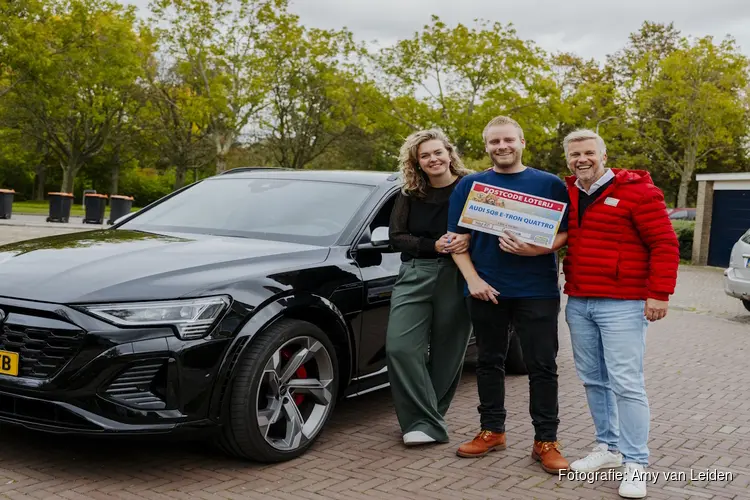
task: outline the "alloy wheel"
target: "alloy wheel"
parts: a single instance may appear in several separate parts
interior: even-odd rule
[[[316,436],[326,421],[332,407],[333,399],[331,388],[334,383],[334,369],[330,354],[324,345],[318,340],[308,336],[292,338],[278,348],[266,363],[257,392],[256,416],[259,430],[266,442],[275,449],[282,451],[292,451],[298,449]]]

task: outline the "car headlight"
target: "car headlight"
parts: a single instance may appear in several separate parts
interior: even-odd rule
[[[226,309],[230,302],[229,298],[224,296],[168,301],[118,303],[110,304],[98,304],[82,306],[83,309],[93,315],[117,325],[126,327],[167,325],[174,326],[182,339],[189,340],[203,337],[219,317]]]

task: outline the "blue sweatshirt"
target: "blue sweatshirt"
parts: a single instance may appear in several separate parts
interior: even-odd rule
[[[555,253],[532,257],[520,256],[502,251],[499,246],[499,238],[495,235],[458,226],[459,219],[474,181],[567,203],[569,199],[567,189],[563,181],[555,175],[526,166],[526,169],[518,173],[504,174],[489,170],[464,177],[455,188],[450,198],[448,220],[448,231],[458,233],[471,233],[471,241],[469,250],[473,264],[479,276],[501,294],[496,298],[559,298],[558,269]],[[557,232],[566,232],[568,223],[568,211],[567,208]],[[464,291],[468,296],[468,285]]]

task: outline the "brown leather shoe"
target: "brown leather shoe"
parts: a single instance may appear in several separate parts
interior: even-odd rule
[[[560,450],[561,448],[559,442],[548,442],[534,441],[532,456],[534,460],[541,462],[541,467],[547,472],[553,474],[557,474],[561,471],[569,470],[569,463],[562,455]]]
[[[473,458],[485,455],[491,451],[502,450],[506,450],[506,438],[505,433],[497,433],[486,430],[481,430],[473,440],[462,444],[456,452],[458,456],[466,458]]]

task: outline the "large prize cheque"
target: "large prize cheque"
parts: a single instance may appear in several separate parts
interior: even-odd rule
[[[463,209],[458,225],[467,228],[493,234],[498,236],[507,231],[516,235],[520,240],[547,248],[552,247],[567,205],[566,203],[480,183],[475,180]]]

